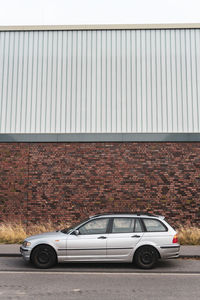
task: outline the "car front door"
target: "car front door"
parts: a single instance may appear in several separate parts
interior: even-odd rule
[[[142,228],[139,219],[128,217],[115,217],[117,218],[113,218],[113,220],[110,233],[107,240],[107,259],[115,261],[131,261],[132,259],[132,255],[134,247],[135,247],[142,237],[143,233],[142,232]]]
[[[92,220],[91,220],[86,223],[78,228],[78,234],[73,233],[68,236],[67,243],[67,254],[66,261],[100,261],[106,259],[106,249],[107,243],[109,218],[97,218]]]

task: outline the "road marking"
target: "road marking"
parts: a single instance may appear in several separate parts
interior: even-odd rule
[[[46,275],[44,274],[51,275],[68,275],[66,274],[73,275],[113,275],[111,276],[118,275],[123,275],[146,276],[150,276],[148,275],[155,276],[199,276],[200,278],[200,271],[198,274],[197,272],[191,273],[159,273],[147,272],[149,273],[139,272],[135,273],[131,272],[121,272],[117,273],[109,272],[75,272],[59,271],[61,272],[55,271],[26,271],[22,270],[24,271],[0,271],[0,274],[39,274]]]

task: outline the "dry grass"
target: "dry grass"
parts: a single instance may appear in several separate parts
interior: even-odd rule
[[[45,232],[54,231],[58,229],[65,228],[70,226],[70,224],[61,224],[58,226],[52,223],[52,222],[48,222],[44,224],[39,224],[27,226],[22,224],[23,223],[0,223],[0,243],[8,243],[6,244],[21,243],[28,236],[37,234]],[[200,245],[200,228],[194,227],[179,227],[178,232],[178,236],[180,244],[185,245]]]
[[[0,223],[0,243],[12,244],[17,243],[22,243],[24,239],[28,236],[34,235],[45,232],[54,231],[58,229],[62,229],[70,226],[70,224],[61,224],[58,226],[50,222],[48,222],[44,224],[39,224],[27,226],[22,224],[23,223]]]
[[[178,234],[179,241],[181,245],[200,245],[200,228],[194,227],[181,227],[177,230]]]

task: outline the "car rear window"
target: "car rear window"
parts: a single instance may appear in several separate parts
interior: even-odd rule
[[[138,219],[125,217],[126,218],[121,217],[119,218],[115,218],[113,219],[113,223],[111,232],[114,233],[125,233],[138,232],[142,232],[142,228],[139,220]]]
[[[143,232],[141,225],[141,222],[137,219],[136,218],[135,226],[135,230],[133,231],[138,232]]]
[[[147,232],[162,232],[167,231],[167,229],[165,225],[160,221],[155,219],[143,219],[144,224],[146,228]]]
[[[131,218],[114,218],[113,222],[112,233],[128,233],[133,232],[135,224],[135,219]]]

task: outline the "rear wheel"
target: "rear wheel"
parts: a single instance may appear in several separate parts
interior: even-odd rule
[[[49,268],[55,265],[57,261],[56,253],[52,247],[47,245],[39,245],[41,246],[37,246],[33,251],[31,258],[32,263],[38,268],[40,268],[44,269]]]
[[[134,260],[137,266],[143,269],[149,269],[153,268],[156,264],[158,259],[158,255],[156,250],[153,247],[149,246],[144,246],[140,248],[136,251],[134,258]]]

